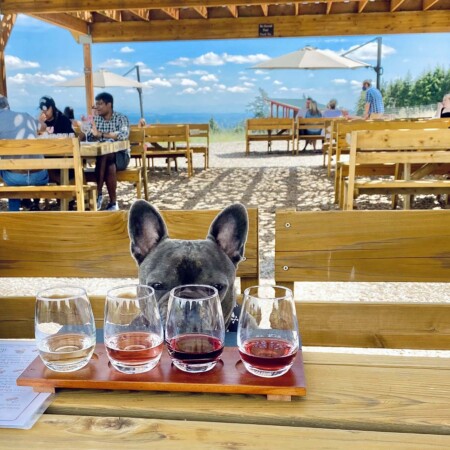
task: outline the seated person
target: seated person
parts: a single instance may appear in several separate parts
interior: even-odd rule
[[[450,118],[450,93],[445,95],[444,96],[442,102],[438,102],[437,109],[435,117],[442,118]]]
[[[311,99],[309,109],[306,111],[305,118],[320,118],[323,116],[322,115],[319,109],[318,110],[317,102]],[[322,129],[304,129],[306,130],[301,130],[303,135],[319,135],[322,133]],[[315,151],[316,149],[316,140],[312,140],[313,148]],[[308,144],[308,140],[305,146],[305,149]]]
[[[45,96],[39,100],[39,106],[41,113],[39,117],[40,127],[39,133],[43,133],[46,132],[50,134],[72,134],[73,132],[72,123],[69,118],[64,115],[56,106],[53,97]]]
[[[88,140],[95,141],[111,141],[128,140],[130,127],[128,118],[124,115],[113,110],[113,96],[108,93],[104,92],[99,94],[95,97],[96,103],[96,113],[91,120],[91,129],[87,134]],[[113,153],[97,156],[95,170],[98,192],[97,207],[100,211],[103,200],[102,190],[105,183],[109,196],[109,203],[105,210],[113,211],[118,210],[117,195],[117,180],[116,171],[125,170],[129,164],[130,158],[130,149]],[[85,135],[81,133],[81,139],[85,139]]]
[[[331,99],[328,104],[326,109],[323,113],[323,117],[325,118],[329,118],[342,117],[343,115],[342,111],[337,109],[336,108],[337,104],[337,100],[333,99]]]
[[[0,139],[32,139],[37,137],[37,123],[35,119],[28,114],[11,111],[6,97],[0,95]],[[47,170],[0,170],[0,176],[7,186],[39,186],[46,185],[49,179]],[[20,211],[21,199],[9,199],[9,211]],[[14,157],[18,159],[32,157],[25,155]],[[31,209],[40,209],[36,203]],[[33,155],[32,158],[40,158]]]

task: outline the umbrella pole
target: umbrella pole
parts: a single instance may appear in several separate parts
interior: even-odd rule
[[[88,115],[91,114],[94,100],[93,89],[92,63],[91,52],[91,45],[88,43],[83,43],[84,67],[85,79],[86,101],[86,110]]]
[[[142,88],[137,88],[138,93],[139,97],[140,109],[141,118],[144,118],[143,103],[142,92]],[[141,82],[140,77],[140,70],[138,65],[136,65],[137,80],[139,83]]]

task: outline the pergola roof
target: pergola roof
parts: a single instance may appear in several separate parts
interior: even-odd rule
[[[160,41],[177,40],[255,38],[261,36],[261,25],[272,23],[273,37],[349,35],[442,32],[450,32],[450,0],[303,0],[299,2],[280,2],[257,0],[46,0],[0,0],[0,12],[5,15],[23,13],[70,30],[76,36],[89,34],[93,42]]]

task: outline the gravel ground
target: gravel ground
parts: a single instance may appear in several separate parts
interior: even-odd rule
[[[273,152],[268,154],[264,143],[252,144],[250,156],[245,157],[245,142],[212,143],[210,153],[210,169],[203,171],[203,155],[194,155],[195,176],[188,179],[184,162],[180,158],[177,173],[173,169],[169,175],[163,160],[156,160],[155,170],[150,170],[149,183],[150,201],[161,209],[197,209],[222,208],[233,202],[240,202],[249,207],[258,208],[260,215],[260,232],[261,278],[263,282],[272,283],[274,268],[274,220],[276,208],[295,208],[299,210],[334,210],[339,208],[334,204],[333,181],[326,176],[326,169],[322,167],[322,155],[309,150],[296,156],[287,153],[285,143],[275,143]],[[347,300],[351,301],[370,300],[431,302],[435,301],[450,302],[450,291],[444,284],[372,283],[296,283],[296,298]],[[2,295],[12,295],[19,292],[29,295],[34,293],[37,286],[42,287],[53,284],[54,280],[30,280],[26,283],[16,279],[2,279]],[[358,209],[390,209],[390,199],[386,196],[362,196],[357,202]],[[118,196],[121,209],[128,209],[135,198],[135,190],[129,183],[119,183]],[[79,280],[91,293],[103,293],[108,286],[118,284],[118,280]],[[433,195],[417,199],[414,208],[429,209],[442,207]],[[0,202],[0,210],[5,210],[8,206],[4,200]]]

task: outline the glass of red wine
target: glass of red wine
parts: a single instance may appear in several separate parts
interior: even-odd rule
[[[163,329],[156,299],[153,288],[148,286],[132,284],[111,289],[107,293],[105,306],[104,329],[104,340],[107,353],[111,365],[120,372],[128,374],[134,374],[146,372],[154,368],[159,362],[163,349]]]
[[[244,290],[244,299],[238,324],[237,337],[238,347],[241,359],[246,369],[251,373],[258,376],[267,378],[280,376],[288,372],[293,363],[299,347],[299,338],[298,325],[293,295],[290,289],[279,286],[254,286]]]
[[[223,350],[225,335],[224,321],[220,299],[217,289],[211,286],[203,285],[182,285],[171,290],[169,299],[165,333],[166,344],[174,366],[185,372],[192,373],[199,373],[209,371],[215,367]]]

